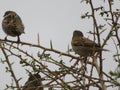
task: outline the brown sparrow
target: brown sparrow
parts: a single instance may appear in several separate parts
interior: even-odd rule
[[[101,51],[102,49],[98,44],[91,40],[89,40],[89,39],[84,37],[82,32],[80,31],[75,30],[73,33],[72,41],[71,42],[72,48],[76,54],[80,54],[79,55],[84,57],[88,56],[92,56],[93,55],[97,52]]]
[[[7,35],[15,37],[16,35],[18,38],[18,42],[20,42],[20,40],[19,36],[23,33],[24,33],[24,26],[21,19],[17,13],[13,11],[6,11],[3,17],[4,17],[3,21],[2,22],[2,26],[3,30]],[[7,36],[4,38],[7,39]]]
[[[42,85],[41,78],[42,77],[38,74],[31,74],[28,79],[24,86],[23,85],[23,89],[21,90],[43,90],[43,87],[39,87]]]

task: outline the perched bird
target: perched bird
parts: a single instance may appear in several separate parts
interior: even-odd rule
[[[43,90],[43,87],[41,87],[42,84],[41,80],[41,76],[38,74],[31,74],[28,79],[24,86],[23,85],[23,89],[21,90]]]
[[[72,41],[71,42],[72,48],[76,54],[80,54],[78,55],[85,57],[94,55],[95,53],[100,51],[103,50],[98,44],[91,40],[89,40],[89,39],[84,37],[82,32],[77,30],[76,29],[73,33]]]
[[[21,19],[17,13],[13,11],[6,11],[3,17],[4,17],[4,18],[2,22],[2,26],[3,30],[7,35],[15,37],[17,36],[18,38],[18,40],[16,41],[20,42],[20,40],[19,36],[23,33],[24,33],[24,26]],[[4,38],[7,39],[7,36]]]

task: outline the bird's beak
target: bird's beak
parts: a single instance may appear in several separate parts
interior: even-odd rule
[[[5,14],[2,16],[5,17]]]

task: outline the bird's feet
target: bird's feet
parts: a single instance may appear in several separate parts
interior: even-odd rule
[[[7,40],[7,36],[3,39],[6,41]]]

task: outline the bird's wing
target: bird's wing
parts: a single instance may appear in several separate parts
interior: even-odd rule
[[[95,47],[93,46],[98,47],[99,47],[99,45],[93,41],[87,38],[82,37],[81,40],[83,42],[84,46]]]
[[[71,44],[75,46],[81,46],[85,45],[81,42],[81,38],[78,38],[74,37],[73,39],[72,37],[72,41]]]
[[[87,38],[83,37],[75,37],[76,38],[73,38],[71,43],[73,44],[71,45],[77,46],[81,46],[92,47],[96,46],[94,47],[100,47],[98,44],[91,40]]]
[[[15,20],[16,30],[20,32],[21,33],[19,34],[24,33],[24,26],[21,19],[17,14],[15,17]]]

